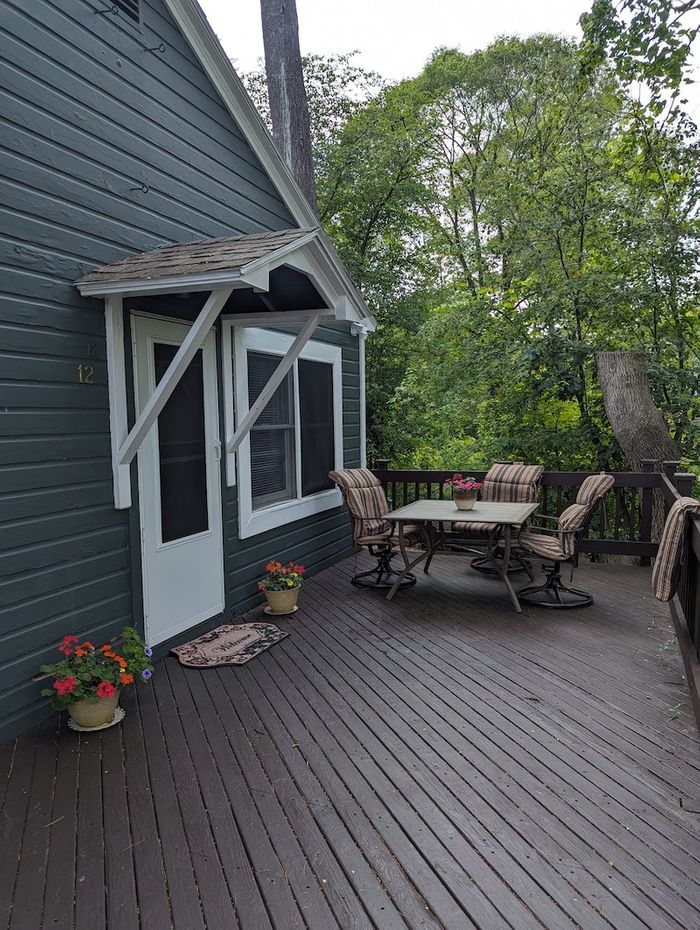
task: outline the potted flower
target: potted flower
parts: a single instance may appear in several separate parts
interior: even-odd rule
[[[76,635],[66,635],[58,649],[65,657],[58,662],[41,666],[41,672],[55,679],[52,686],[43,690],[42,695],[52,698],[52,704],[57,710],[67,709],[73,724],[82,729],[96,729],[112,725],[123,718],[123,710],[117,708],[121,690],[139,679],[147,681],[152,677],[153,667],[150,660],[152,652],[133,627],[125,627],[117,641],[96,648],[90,641],[81,642]]]
[[[446,479],[443,486],[445,490],[451,489],[452,494],[452,498],[458,510],[471,510],[476,502],[481,483],[477,481],[474,477],[464,477],[461,473],[456,473],[450,478]]]
[[[290,561],[286,567],[276,559],[266,564],[266,574],[258,583],[259,590],[263,591],[268,603],[265,611],[270,614],[282,615],[292,613],[297,609],[296,604],[305,567]]]

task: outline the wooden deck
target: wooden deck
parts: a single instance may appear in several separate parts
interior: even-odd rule
[[[578,581],[597,595],[594,608],[552,615],[532,608],[516,617],[499,583],[468,571],[460,557],[440,556],[427,578],[389,604],[375,592],[355,590],[347,583],[354,564],[347,562],[308,581],[287,639],[242,669],[186,670],[170,658],[158,664],[152,685],[126,695],[126,721],[112,730],[81,737],[51,722],[1,749],[0,926],[18,930],[236,930],[463,930],[692,929],[700,926],[700,750],[667,609],[650,598],[648,569],[592,565],[581,570]]]

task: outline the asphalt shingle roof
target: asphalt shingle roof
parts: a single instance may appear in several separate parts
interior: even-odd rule
[[[76,284],[108,283],[118,281],[146,280],[203,274],[212,272],[238,269],[304,237],[315,230],[309,228],[296,229],[199,240],[169,245],[153,250],[128,256],[93,270],[79,279]]]

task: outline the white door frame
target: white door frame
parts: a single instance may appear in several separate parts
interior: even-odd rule
[[[225,576],[224,569],[220,423],[218,400],[218,372],[215,333],[211,328],[201,341],[203,361],[208,530],[164,543],[161,538],[160,484],[157,419],[145,435],[137,456],[139,492],[139,514],[144,620],[147,643],[153,645],[173,637],[222,612],[225,606]],[[133,311],[131,317],[135,405],[137,413],[152,395],[155,381],[153,347],[155,343],[181,346],[192,329],[188,324],[159,316]],[[181,576],[187,596],[196,600],[196,589],[189,584],[193,577],[199,578],[203,595],[201,611],[191,602],[187,606],[187,597],[177,598],[177,581]],[[197,564],[198,558],[203,561],[203,574],[186,570]],[[172,611],[164,607],[169,599],[176,601]],[[173,616],[174,622],[167,626],[163,615]],[[183,614],[177,615],[177,605],[182,604]],[[164,589],[164,573],[168,591]]]

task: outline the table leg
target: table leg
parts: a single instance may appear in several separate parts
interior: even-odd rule
[[[510,561],[511,550],[512,530],[511,525],[507,524],[504,527],[503,543],[504,547],[504,557],[501,565],[498,565],[498,560],[492,557],[492,560],[497,567],[500,575],[507,588],[516,612],[520,613],[522,609],[515,590],[512,585],[508,576],[508,568]]]
[[[422,561],[432,555],[433,548],[432,539],[428,533],[427,538],[430,544],[413,562],[409,562],[405,547],[404,530],[403,523],[399,523],[399,546],[404,560],[405,566],[404,570],[397,576],[397,579],[387,594],[387,600],[391,600],[400,586],[404,578],[409,574],[412,569]]]

